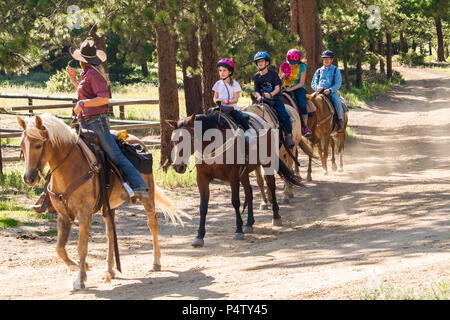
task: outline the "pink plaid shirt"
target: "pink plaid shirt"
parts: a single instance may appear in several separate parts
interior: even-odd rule
[[[98,97],[109,97],[109,91],[107,83],[105,79],[95,70],[89,67],[85,67],[82,72],[80,76],[81,79],[78,86],[78,100],[91,99]],[[102,105],[104,106],[90,107],[83,107],[81,114],[83,116],[90,116],[107,113],[109,109],[109,105]]]

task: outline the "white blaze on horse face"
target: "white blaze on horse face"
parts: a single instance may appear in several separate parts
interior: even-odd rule
[[[279,168],[279,163],[277,160],[279,157],[279,149],[278,145],[279,137],[279,129],[271,129],[269,135],[264,128],[262,131],[262,136],[260,136],[258,152],[261,165],[263,165],[264,175],[274,175]],[[267,149],[268,144],[267,139],[270,139],[270,155]]]
[[[212,141],[214,137],[214,141],[207,145],[203,151],[206,156],[203,159],[206,164],[223,164],[223,152],[222,148],[224,148],[223,144],[224,142],[222,131],[218,129],[213,128],[205,131],[203,137],[203,141]]]
[[[172,134],[171,141],[177,142],[172,150],[171,155],[172,162],[174,165],[189,164],[189,158],[191,154],[191,134],[188,130],[184,129],[175,129]],[[181,137],[183,139],[179,142]]]

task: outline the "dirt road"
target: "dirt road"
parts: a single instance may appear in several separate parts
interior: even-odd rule
[[[87,290],[69,292],[74,275],[66,273],[64,265],[56,256],[54,238],[16,239],[19,228],[0,231],[0,299],[280,299],[359,299],[363,288],[374,288],[387,281],[396,286],[418,288],[450,276],[450,76],[434,70],[400,68],[408,83],[392,90],[364,108],[350,111],[349,124],[356,132],[356,139],[347,146],[344,157],[344,173],[331,173],[325,177],[318,166],[313,167],[313,181],[307,188],[295,190],[296,199],[289,205],[282,205],[280,209],[284,227],[272,228],[270,211],[255,210],[255,232],[243,241],[232,241],[235,223],[228,186],[218,184],[213,186],[204,247],[196,250],[189,245],[195,236],[198,223],[198,192],[182,190],[169,194],[178,205],[195,216],[185,227],[175,227],[163,219],[160,223],[160,240],[162,251],[162,272],[149,272],[152,261],[152,245],[143,210],[138,206],[122,206],[117,221],[123,273],[109,284],[103,283],[101,278],[105,267],[106,247],[103,222],[100,215],[95,216],[90,242],[88,259],[91,269],[88,273]],[[74,228],[68,247],[69,254],[77,260],[76,238],[78,229]],[[254,183],[255,204],[260,204],[260,196]],[[54,223],[41,228],[55,228]],[[306,157],[302,156],[302,165],[306,165]]]

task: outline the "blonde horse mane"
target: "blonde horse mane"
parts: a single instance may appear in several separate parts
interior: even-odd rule
[[[59,146],[65,143],[75,143],[77,139],[76,131],[64,123],[64,121],[48,113],[43,114],[38,116],[42,119],[42,124],[46,129],[48,134],[48,138],[51,144],[55,147]],[[29,118],[26,122],[26,133],[29,137],[41,140],[47,140],[42,134],[42,130],[36,127],[36,116]]]

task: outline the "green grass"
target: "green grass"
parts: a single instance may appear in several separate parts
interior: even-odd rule
[[[360,295],[360,299],[367,300],[446,300],[450,299],[450,280],[446,279],[438,282],[435,282],[428,286],[421,286],[417,289],[407,288],[396,288],[392,283],[388,282],[376,288],[366,289],[363,290]]]
[[[42,186],[37,186],[33,188],[29,188],[22,180],[23,168],[23,163],[15,163],[15,166],[5,166],[2,174],[0,174],[0,194],[24,195],[28,197],[33,197],[41,194],[43,190]]]
[[[190,162],[188,168],[184,174],[180,174],[176,173],[174,169],[170,166],[167,172],[163,171],[159,164],[160,162],[160,150],[156,149],[150,149],[153,156],[153,170],[155,183],[159,186],[163,188],[175,189],[179,187],[190,188],[197,186],[196,179],[196,170],[194,162],[191,156]]]

